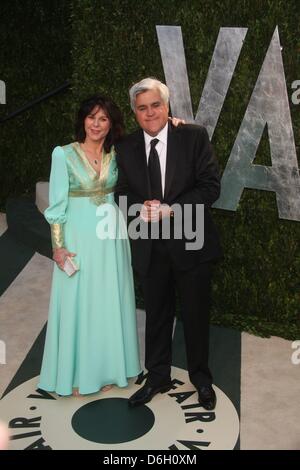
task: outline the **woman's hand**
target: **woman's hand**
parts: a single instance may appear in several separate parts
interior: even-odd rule
[[[185,120],[179,118],[173,117],[169,117],[169,120],[173,123],[171,124],[175,127],[177,127],[182,124],[185,124]]]
[[[73,257],[77,255],[74,253],[69,252],[66,248],[57,248],[53,250],[53,259],[56,263],[58,267],[62,270],[63,270],[66,257]]]

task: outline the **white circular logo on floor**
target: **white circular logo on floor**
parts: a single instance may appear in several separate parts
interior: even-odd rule
[[[113,387],[110,391],[81,397],[60,397],[40,390],[36,392],[37,377],[26,382],[13,390],[0,401],[0,417],[10,425],[12,437],[10,449],[55,449],[117,450],[121,449],[134,450],[174,449],[183,450],[201,450],[234,449],[239,433],[239,419],[235,408],[229,398],[218,388],[214,386],[217,397],[217,405],[214,411],[207,411],[199,405],[197,392],[191,384],[186,370],[172,367],[173,388],[165,394],[158,393],[148,404],[134,408],[128,408],[128,398],[141,387],[130,380],[128,388]]]

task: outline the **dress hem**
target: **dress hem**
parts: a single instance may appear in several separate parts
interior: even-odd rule
[[[120,388],[125,388],[128,386],[128,382],[126,381],[125,385],[124,382],[120,383],[105,383],[101,385],[98,389],[94,389],[90,391],[83,391],[79,389],[81,388],[76,386],[72,387],[78,389],[79,394],[82,395],[88,395],[98,393],[102,390],[101,389],[107,385],[111,385],[116,386]],[[42,384],[38,383],[37,388],[47,392],[54,393],[61,396],[72,396],[73,390],[69,393],[63,393],[49,386],[42,386]],[[136,374],[127,376],[127,379],[131,378],[138,377],[142,370]]]

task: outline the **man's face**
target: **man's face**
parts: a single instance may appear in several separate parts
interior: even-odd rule
[[[166,124],[168,120],[168,106],[162,99],[159,92],[156,90],[148,90],[137,95],[136,98],[135,112],[137,121],[142,129],[148,134],[155,137]]]

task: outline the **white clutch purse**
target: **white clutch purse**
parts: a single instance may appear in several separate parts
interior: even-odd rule
[[[71,276],[76,273],[79,269],[75,262],[71,259],[73,258],[67,256],[64,265],[64,269],[65,273],[69,276]]]

